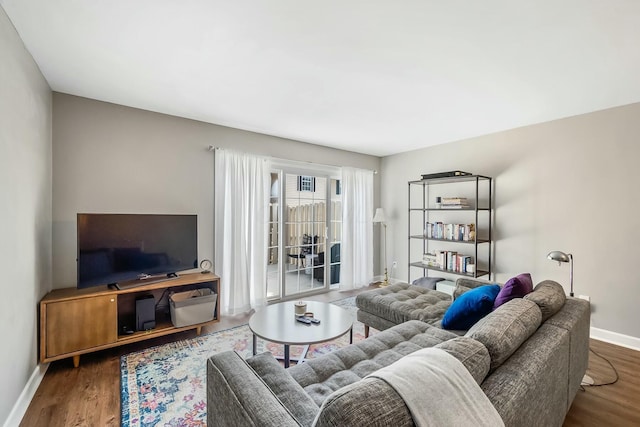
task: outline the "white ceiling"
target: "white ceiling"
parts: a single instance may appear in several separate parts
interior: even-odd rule
[[[640,2],[636,0],[543,0],[535,1],[385,0],[321,1],[283,0],[0,0],[23,40],[53,90],[109,102],[342,149],[382,156],[640,101]]]

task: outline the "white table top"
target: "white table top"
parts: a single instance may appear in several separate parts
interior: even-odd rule
[[[272,342],[291,345],[300,345],[324,342],[334,339],[343,335],[353,327],[354,317],[349,311],[330,303],[311,301],[304,301],[307,305],[306,312],[313,312],[315,317],[321,321],[319,325],[313,324],[309,325],[299,322],[295,319],[295,310],[294,306],[297,301],[290,301],[271,305],[258,310],[252,316],[249,321],[249,327],[255,335]]]

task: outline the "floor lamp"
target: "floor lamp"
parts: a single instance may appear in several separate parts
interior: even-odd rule
[[[568,262],[570,265],[570,297],[574,297],[573,286],[573,257],[571,253],[567,254],[563,252],[559,251],[552,251],[546,256],[550,260],[557,261],[559,265],[563,262]],[[582,384],[593,385],[594,381],[592,377],[586,374],[582,378]]]
[[[384,240],[383,251],[384,273],[384,281],[379,286],[388,286],[389,284],[386,255],[387,236],[386,233],[387,228],[386,221],[386,216],[383,208],[377,208],[373,219],[373,223],[380,223],[384,229]]]

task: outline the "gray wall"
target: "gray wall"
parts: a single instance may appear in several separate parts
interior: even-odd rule
[[[0,287],[3,303],[0,312],[0,333],[4,347],[0,355],[0,381],[2,392],[0,403],[0,424],[4,424],[10,412],[37,365],[37,303],[51,287],[51,91],[31,56],[27,51],[2,7],[0,7],[0,196],[0,269],[2,276]]]
[[[530,271],[535,283],[547,279],[559,281],[569,291],[569,264],[558,265],[546,259],[547,252],[558,250],[574,253],[574,289],[577,295],[589,295],[593,306],[592,327],[640,338],[640,317],[637,306],[640,299],[640,269],[637,265],[636,248],[640,239],[639,213],[640,153],[640,103],[627,106],[555,121],[387,157],[383,159],[381,192],[385,209],[392,218],[389,224],[389,261],[398,260],[399,268],[394,275],[407,280],[407,181],[420,179],[421,174],[451,170],[461,170],[494,177],[495,213],[495,263],[496,279],[502,282],[519,273]]]
[[[53,94],[53,284],[55,288],[76,286],[76,212],[189,213],[196,213],[199,219],[199,257],[213,259],[213,154],[206,150],[211,145],[280,158],[331,165],[350,166],[376,170],[380,170],[380,158],[323,147],[141,110],[58,93]],[[375,178],[375,203],[379,202],[379,178]]]

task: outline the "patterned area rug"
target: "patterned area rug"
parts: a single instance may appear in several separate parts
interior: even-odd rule
[[[191,339],[175,342],[124,355],[121,359],[121,426],[206,426],[206,361],[210,355],[233,349],[246,358],[252,355],[252,334],[247,324],[233,328],[216,332]],[[349,344],[349,334],[330,342],[311,345],[305,358],[311,359],[345,346]],[[258,354],[268,350],[277,357],[282,356],[284,352],[283,346],[258,339]],[[356,314],[355,297],[332,302]],[[356,320],[353,330],[354,342],[364,339],[364,325]],[[295,361],[303,350],[303,346],[291,346],[291,359]]]

